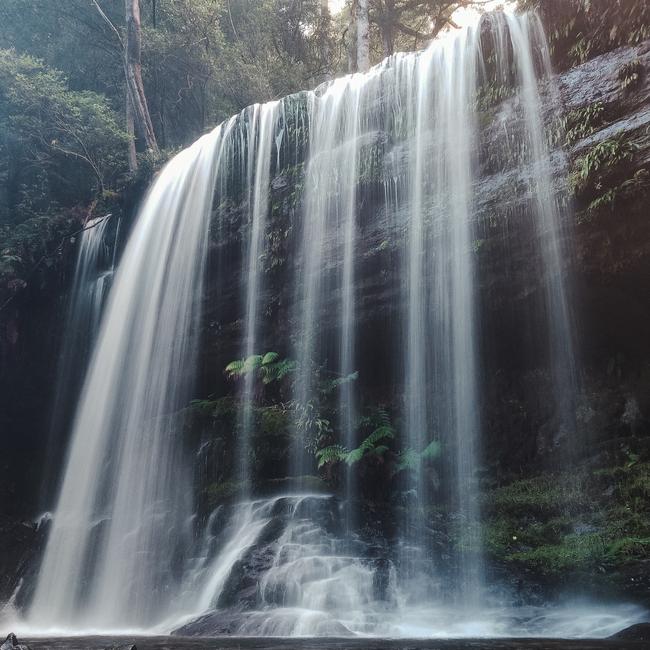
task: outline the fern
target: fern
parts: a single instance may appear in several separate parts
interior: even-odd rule
[[[263,366],[267,366],[270,364],[274,363],[279,358],[279,354],[275,352],[267,352],[262,358],[261,363]]]
[[[441,449],[441,445],[439,441],[433,440],[420,454],[420,458],[423,460],[431,460],[436,458],[440,455]]]
[[[341,445],[333,445],[319,450],[315,453],[318,460],[318,469],[329,463],[339,462],[345,460],[348,454],[348,450]]]
[[[295,370],[297,366],[295,361],[288,359],[280,359],[278,352],[268,352],[263,355],[251,355],[245,359],[233,361],[226,366],[225,371],[226,375],[231,379],[236,379],[247,375],[251,373],[257,373],[265,385],[282,379]]]
[[[441,451],[441,445],[439,441],[433,439],[420,453],[411,448],[404,449],[398,456],[398,460],[395,471],[397,473],[404,470],[411,470],[418,469],[424,461],[432,460],[438,457]]]
[[[377,445],[381,441],[394,438],[394,429],[389,425],[383,425],[374,430],[357,448],[351,450],[341,445],[333,445],[317,451],[318,465],[319,468],[328,463],[341,462],[345,462],[350,466],[362,460],[362,458],[368,454],[376,456],[382,456],[389,448],[385,445]]]
[[[322,394],[327,396],[333,392],[341,386],[356,380],[358,379],[358,371],[357,371],[346,376],[338,377],[322,381],[320,389]]]

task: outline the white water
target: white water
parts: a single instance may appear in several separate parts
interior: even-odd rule
[[[504,594],[498,606],[493,599],[479,608],[465,608],[430,602],[412,602],[412,595],[404,590],[393,563],[382,556],[374,556],[360,539],[351,545],[350,540],[337,534],[336,507],[329,496],[305,494],[242,502],[233,509],[228,539],[212,565],[204,557],[199,570],[192,574],[195,586],[205,584],[201,597],[202,612],[211,612],[223,594],[225,584],[237,564],[256,554],[255,565],[265,565],[257,579],[255,605],[251,608],[231,608],[229,600],[222,605],[229,634],[243,636],[369,636],[418,638],[499,637],[603,637],[644,619],[646,612],[640,607],[629,605],[594,605],[576,600],[549,607],[513,606]],[[201,628],[201,634],[213,634],[214,628]],[[279,529],[269,534],[274,522]]]
[[[487,593],[480,542],[477,473],[481,466],[480,376],[474,259],[477,128],[474,109],[480,59],[478,30],[468,30],[419,54],[395,56],[366,75],[348,76],[306,95],[306,106],[292,99],[250,108],[172,160],[159,176],[146,201],[117,272],[77,415],[65,477],[28,621],[32,629],[109,630],[133,628],[164,631],[219,606],[234,568],[257,543],[281,505],[290,505],[282,533],[269,547],[274,560],[262,573],[255,602],[240,617],[237,633],[270,635],[497,636],[520,635],[604,636],[644,617],[639,609],[619,607],[514,608],[506,595]],[[348,508],[341,531],[333,529],[303,505],[319,501],[307,496],[243,502],[228,515],[213,512],[198,542],[191,540],[195,522],[190,466],[180,445],[180,422],[166,417],[188,404],[194,358],[194,328],[200,324],[203,270],[213,193],[219,218],[233,178],[238,177],[248,201],[241,270],[219,258],[220,273],[241,274],[242,356],[264,353],[264,332],[283,327],[265,320],[265,251],[273,163],[299,162],[305,143],[307,150],[302,207],[290,227],[296,229],[287,337],[299,363],[293,400],[317,409],[321,395],[312,370],[328,361],[338,378],[357,370],[359,344],[363,341],[364,280],[357,275],[359,229],[375,220],[379,241],[398,238],[400,254],[394,270],[399,333],[388,352],[405,393],[401,448],[419,452],[436,439],[446,451],[438,488],[430,468],[417,464],[404,484],[405,503],[399,548],[379,551],[380,568],[368,559],[375,552],[353,535],[357,513]],[[565,396],[575,390],[572,326],[566,284],[561,213],[555,202],[549,155],[545,143],[534,51],[547,53],[537,23],[510,17],[497,38],[503,79],[514,65],[523,108],[529,165],[537,170],[530,190],[536,207],[547,292],[549,359],[558,383],[558,411],[566,410]],[[436,562],[426,524],[437,497],[453,507],[461,545],[445,565]],[[251,481],[253,375],[243,385],[235,476]],[[360,401],[355,382],[346,382],[337,392],[339,441],[349,447],[356,445]],[[388,215],[367,214],[362,187],[381,184],[389,206]],[[300,439],[291,465],[296,477],[316,470]],[[350,471],[345,484],[348,502],[356,488]],[[323,328],[330,310],[335,310],[333,332]],[[228,224],[216,218],[217,241]],[[384,165],[372,169],[381,154]]]
[[[108,246],[104,240],[109,217],[100,217],[87,222],[79,238],[78,253],[64,326],[63,346],[59,358],[56,379],[54,400],[43,484],[43,507],[52,507],[56,493],[56,484],[60,477],[61,449],[65,443],[65,429],[78,399],[86,368],[98,330],[104,302],[113,271],[109,268]]]
[[[246,256],[246,277],[244,301],[246,306],[243,353],[242,358],[246,359],[255,354],[263,354],[268,351],[258,349],[258,333],[261,318],[259,312],[263,275],[261,259],[266,237],[266,216],[269,210],[269,192],[271,163],[280,106],[279,101],[261,105],[256,105],[249,110],[248,132],[245,138],[248,144],[247,185],[249,220],[248,248]],[[251,480],[250,461],[250,449],[252,432],[253,403],[255,378],[254,373],[247,373],[244,379],[241,410],[241,429],[238,442],[238,454],[239,478],[245,485],[249,485]]]
[[[219,128],[167,163],[146,199],[117,272],[75,420],[69,458],[29,617],[38,627],[83,627],[106,628],[150,625],[173,604],[174,583],[173,566],[186,541],[176,533],[193,507],[190,476],[172,423],[165,417],[185,404],[193,357],[193,329],[199,315],[208,223],[223,127]]]

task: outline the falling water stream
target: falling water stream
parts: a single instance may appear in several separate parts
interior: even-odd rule
[[[42,504],[47,510],[53,506],[52,497],[58,480],[62,453],[60,449],[65,446],[65,430],[79,396],[86,364],[90,355],[99,327],[103,305],[113,273],[112,260],[109,256],[109,248],[105,240],[106,228],[109,222],[109,216],[88,220],[80,237],[78,252],[64,327],[65,334],[57,371],[55,394],[47,452]]]
[[[638,619],[637,609],[512,608],[510,599],[487,581],[481,544],[478,475],[482,465],[481,362],[474,242],[477,237],[478,129],[477,88],[487,80],[482,45],[485,23],[432,44],[425,52],[391,57],[367,74],[343,77],[310,92],[244,110],[166,164],[145,200],[114,279],[74,421],[68,461],[28,619],[31,629],[102,630],[132,629],[168,631],[189,623],[205,634],[443,636],[604,635]],[[432,474],[416,462],[403,487],[395,548],[377,547],[358,535],[357,484],[348,470],[342,500],[326,495],[286,494],[265,499],[253,497],[254,382],[252,374],[245,376],[239,402],[235,477],[247,488],[242,501],[215,509],[204,524],[195,514],[192,468],[181,440],[179,414],[192,395],[209,234],[218,241],[225,231],[227,202],[239,193],[243,206],[241,268],[227,268],[227,260],[217,259],[216,296],[226,273],[240,276],[241,357],[263,353],[264,332],[281,325],[268,322],[266,259],[272,210],[272,182],[283,167],[303,164],[302,197],[290,229],[295,243],[287,278],[290,301],[286,335],[297,363],[293,401],[317,409],[321,394],[312,370],[327,362],[337,380],[340,443],[350,449],[359,443],[360,394],[354,378],[363,331],[360,314],[368,308],[367,279],[359,277],[360,232],[370,224],[378,242],[398,241],[392,277],[396,323],[390,347],[398,389],[404,393],[402,447],[416,459],[439,446],[448,450],[438,490],[453,508],[460,545],[446,560],[435,552],[426,524],[436,491]],[[546,138],[539,82],[552,86],[547,46],[537,18],[511,15],[486,19],[491,29],[497,78],[515,81],[525,154],[521,166],[531,171],[529,190],[536,217],[545,285],[549,363],[555,376],[557,409],[566,425],[578,387],[568,276],[562,262],[570,256]],[[294,478],[315,472],[314,459],[298,444],[289,463]],[[368,212],[370,184],[384,200],[383,214]]]

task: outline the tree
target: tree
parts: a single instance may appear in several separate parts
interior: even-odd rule
[[[144,138],[147,149],[156,154],[158,153],[158,147],[147,103],[142,77],[141,51],[142,45],[141,25],[139,0],[125,0],[126,38],[124,49],[124,63],[127,88],[128,105],[129,105],[138,130]]]
[[[367,72],[370,66],[370,29],[369,6],[369,0],[356,0],[356,42],[357,46],[356,57],[357,70],[360,72]]]
[[[156,138],[147,103],[142,77],[141,51],[142,43],[140,11],[139,0],[125,0],[125,14],[126,36],[124,40],[118,30],[96,0],[92,0],[97,10],[114,32],[120,45],[123,55],[123,63],[126,86],[126,103],[125,107],[127,131],[130,137],[128,161],[131,171],[135,171],[137,167],[137,160],[134,137],[136,128],[144,139],[147,150],[157,155],[159,151]]]
[[[15,222],[47,211],[52,204],[64,205],[87,200],[101,191],[124,170],[124,146],[127,136],[119,126],[116,114],[102,95],[88,91],[71,91],[64,75],[33,58],[8,50],[0,50],[0,180],[0,218],[1,222],[10,219]]]
[[[396,49],[408,50],[420,48],[433,39],[444,29],[450,26],[455,27],[452,16],[459,9],[475,6],[479,7],[487,0],[372,0],[371,11],[371,21],[376,25],[381,36],[382,56],[388,56],[394,53]]]

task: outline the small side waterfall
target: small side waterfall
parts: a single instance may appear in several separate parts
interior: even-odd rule
[[[480,94],[492,81],[509,86],[498,104],[510,172],[525,189],[526,214],[533,215],[534,270],[546,319],[538,326],[547,348],[561,430],[569,433],[579,384],[568,266],[571,234],[562,205],[564,192],[546,135],[550,112],[543,100],[554,96],[548,49],[538,18],[497,14],[433,44],[424,52],[393,56],[364,75],[352,75],[282,100],[250,107],[174,158],[161,172],[144,203],[114,279],[77,410],[67,466],[28,620],[41,629],[175,629],[198,634],[451,636],[569,634],[572,614],[514,608],[489,580],[481,530],[480,490],[485,423],[479,249],[485,211],[480,204],[481,176],[491,157],[481,149]],[[365,410],[372,406],[359,387],[379,364],[392,392],[372,399],[389,401],[392,421],[374,460],[396,469],[384,473],[390,524],[377,536],[378,517],[365,526],[361,483],[351,464],[343,462],[337,495],[294,493],[261,492],[254,469],[260,376],[244,371],[227,431],[219,433],[223,454],[233,464],[219,475],[220,485],[236,486],[236,498],[199,504],[182,422],[197,368],[197,335],[221,324],[202,308],[221,308],[223,298],[236,353],[245,359],[280,347],[296,366],[282,396],[282,414],[293,413],[284,436],[289,474],[272,476],[303,488],[317,474],[315,446],[332,444],[343,454],[362,443]],[[369,363],[362,349],[376,320],[381,319],[380,364]],[[333,416],[314,433],[313,419],[328,398]],[[285,249],[277,271],[272,260],[278,238]],[[334,389],[325,395],[323,375]]]
[[[109,217],[100,217],[87,222],[80,236],[74,274],[64,326],[65,333],[57,371],[56,388],[51,418],[51,423],[43,485],[43,507],[48,509],[53,506],[53,494],[60,473],[61,449],[64,445],[64,430],[78,400],[85,371],[99,327],[102,309],[112,276],[112,260],[109,256],[109,248],[105,240],[106,228],[109,222]]]

